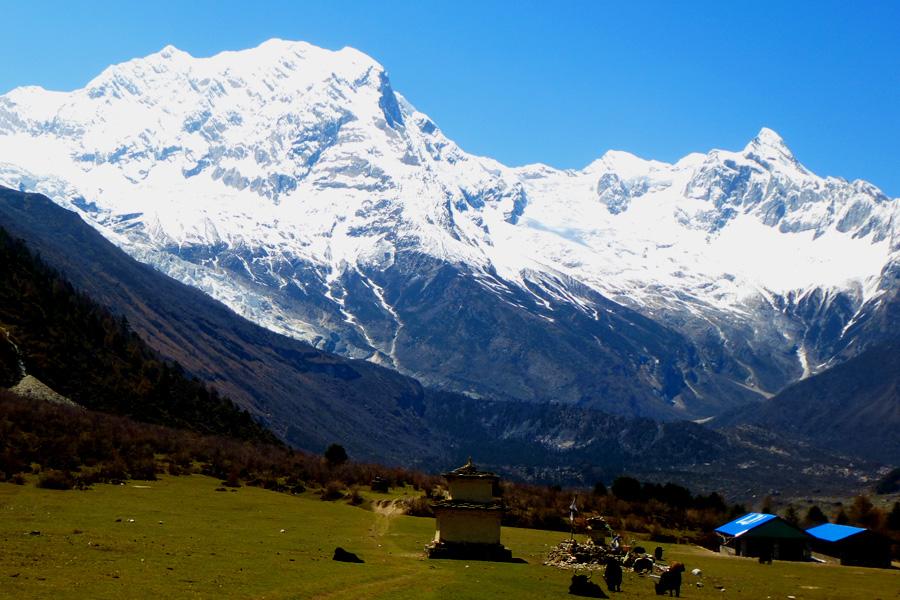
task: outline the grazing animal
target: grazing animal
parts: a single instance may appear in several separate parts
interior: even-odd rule
[[[682,581],[681,573],[685,571],[685,566],[679,562],[673,562],[667,571],[662,573],[659,581],[655,585],[655,590],[657,595],[664,595],[667,591],[671,597],[674,591],[675,597],[680,597],[680,589]]]
[[[621,592],[621,586],[623,575],[622,568],[619,562],[613,558],[608,558],[606,564],[604,576],[608,589],[612,592]]]
[[[337,547],[334,552],[333,558],[332,560],[336,561],[352,563],[363,563],[364,561],[355,554],[347,551],[340,547]]]
[[[649,572],[652,571],[654,563],[651,557],[645,556],[636,559],[633,563],[632,568],[635,573]]]

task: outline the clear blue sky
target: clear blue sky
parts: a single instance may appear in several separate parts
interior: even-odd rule
[[[515,165],[541,161],[559,167],[582,167],[608,149],[628,150],[644,157],[672,161],[689,152],[718,148],[739,149],[765,124],[782,134],[799,159],[819,174],[868,179],[892,196],[900,196],[900,2],[756,2],[735,0],[712,2],[528,2],[524,1],[360,2],[117,2],[50,3],[0,1],[0,93],[27,83],[64,91],[80,87],[109,64],[152,53],[170,43],[198,57],[253,46],[271,37],[303,40],[332,49],[353,45],[386,65],[395,87],[465,149]]]

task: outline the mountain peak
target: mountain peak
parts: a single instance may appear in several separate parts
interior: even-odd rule
[[[156,55],[164,59],[171,59],[175,57],[186,56],[190,56],[189,54],[179,49],[173,45],[169,44],[156,53]]]
[[[755,142],[767,145],[778,146],[776,145],[784,146],[784,140],[777,132],[767,127],[762,127],[754,139]]]
[[[343,67],[358,68],[364,68],[373,67],[380,71],[384,71],[384,67],[373,58],[365,53],[353,47],[346,46],[338,50],[333,50],[317,46],[304,41],[286,40],[279,38],[271,38],[254,47],[243,50],[224,52],[216,56],[238,56],[245,57],[250,56],[263,62],[281,62],[285,60],[291,61],[300,58],[327,63],[338,70]]]
[[[762,127],[756,137],[748,143],[744,150],[744,154],[751,154],[760,155],[764,158],[769,158],[780,157],[788,159],[793,162],[795,159],[790,149],[788,148],[783,139],[777,132],[767,127]]]

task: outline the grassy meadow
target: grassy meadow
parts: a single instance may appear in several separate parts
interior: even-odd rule
[[[247,598],[270,599],[309,598],[513,598],[517,599],[566,597],[570,573],[541,565],[548,548],[565,536],[559,533],[504,527],[503,541],[525,564],[482,563],[474,561],[432,561],[424,558],[423,547],[433,536],[434,520],[387,514],[338,502],[324,502],[311,492],[298,496],[245,487],[233,491],[217,491],[219,480],[196,475],[118,485],[96,485],[88,491],[57,491],[0,483],[0,599],[81,598],[126,600],[132,598]],[[900,599],[900,570],[878,570],[831,565],[780,563],[761,565],[752,560],[722,557],[695,547],[663,544],[668,559],[703,569],[704,588],[695,587],[696,578],[686,572],[681,597],[762,600],[769,598]],[[655,597],[650,580],[626,573],[622,592],[609,595],[622,599]],[[336,563],[330,559],[335,546],[341,546],[365,559],[365,564]],[[388,499],[394,495],[363,493],[369,500]]]

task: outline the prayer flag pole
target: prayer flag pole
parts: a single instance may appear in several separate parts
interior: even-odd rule
[[[570,517],[571,537],[570,539],[574,540],[575,515],[578,511],[577,505],[576,503],[577,495],[575,495],[570,505]]]

